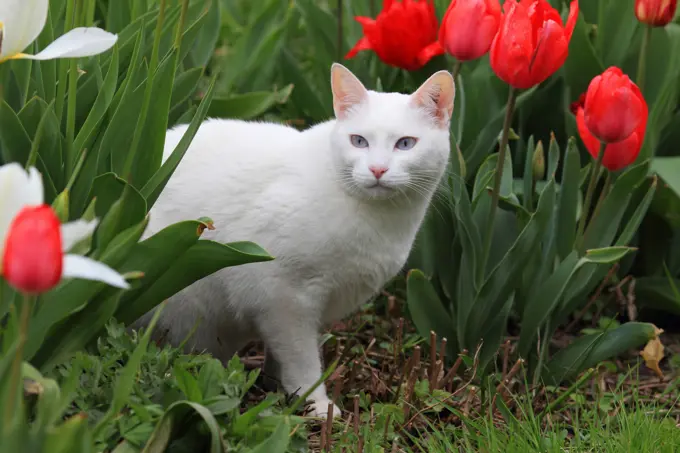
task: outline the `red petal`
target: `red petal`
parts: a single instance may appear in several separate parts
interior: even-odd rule
[[[55,286],[59,281],[62,274],[63,258],[60,222],[52,208],[46,205],[24,207],[12,221],[6,238],[2,269],[3,275],[9,284],[20,291],[26,293],[39,293],[47,291]]]
[[[437,40],[421,50],[418,54],[417,57],[418,64],[422,67],[434,57],[445,53],[445,50]]]
[[[369,41],[366,37],[362,37],[349,52],[345,55],[344,59],[350,59],[357,55],[361,51],[366,50],[370,50],[371,46]]]
[[[579,9],[578,0],[573,0],[571,3],[566,26],[565,29],[565,35],[568,41],[570,41],[579,16]]]

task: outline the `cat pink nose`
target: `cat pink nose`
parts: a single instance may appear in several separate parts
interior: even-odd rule
[[[379,179],[387,172],[388,168],[379,166],[370,166],[369,169],[374,175],[377,179]]]

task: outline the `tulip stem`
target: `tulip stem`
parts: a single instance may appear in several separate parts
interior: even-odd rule
[[[481,275],[483,276],[486,271],[486,267],[489,256],[493,235],[493,231],[496,211],[499,201],[501,184],[506,153],[506,149],[508,148],[509,134],[516,101],[517,92],[515,88],[510,87],[506,109],[500,145],[494,178],[494,186],[491,195],[491,202],[486,227],[486,233],[484,241],[484,246],[481,264]]]
[[[462,62],[460,60],[456,60],[456,62],[453,67],[452,74],[454,81],[455,82],[460,72],[462,66]]]
[[[645,28],[643,36],[642,43],[639,55],[638,65],[637,72],[637,78],[636,82],[641,92],[643,92],[644,88],[646,68],[647,51],[648,49],[651,36],[652,27],[648,25]]]
[[[599,196],[592,215],[590,221],[585,229],[584,236],[584,242],[587,236],[591,226],[594,220],[597,216],[601,208],[601,206],[609,191],[611,184],[611,173],[607,170],[605,181],[602,189]]]
[[[591,169],[590,179],[583,205],[582,214],[579,220],[577,235],[577,241],[580,249],[583,245],[583,234],[585,225],[589,210],[590,205],[602,164],[603,158],[604,158],[606,143],[601,143],[597,158],[594,165]]]
[[[21,366],[23,362],[24,348],[28,333],[29,322],[35,299],[35,295],[24,294],[24,299],[21,308],[19,323],[19,335],[17,349],[13,359],[10,371],[10,378],[8,390],[9,400],[5,408],[4,422],[4,426],[11,426],[11,418],[15,416],[15,406],[22,396],[23,392],[19,387],[19,383],[21,379]]]

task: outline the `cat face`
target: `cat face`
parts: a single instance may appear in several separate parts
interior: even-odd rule
[[[334,108],[337,120],[332,136],[333,159],[337,173],[336,177],[346,190],[354,196],[367,199],[387,199],[397,197],[427,196],[434,190],[445,170],[450,151],[449,124],[452,112],[455,89],[452,76],[446,71],[437,72],[411,95],[368,91],[350,71],[338,64],[334,64],[331,73]]]

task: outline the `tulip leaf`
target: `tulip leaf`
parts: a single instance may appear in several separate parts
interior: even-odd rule
[[[164,274],[174,262],[180,258],[190,247],[197,243],[207,224],[199,220],[180,222],[169,226],[137,244],[120,268],[122,272],[143,272],[144,276],[141,280],[132,283],[133,287],[124,294],[122,302],[115,316],[119,321],[129,324],[153,307],[140,309],[134,301],[145,289]]]
[[[49,332],[50,328],[75,312],[83,308],[86,303],[108,286],[103,283],[77,279],[65,280],[57,287],[41,296],[41,301],[32,319],[26,345],[26,356],[29,360],[42,344]],[[146,227],[147,223],[146,219],[138,224],[122,232],[114,238],[98,261],[103,263],[115,269],[122,263],[140,239]]]
[[[232,96],[228,98],[214,99],[211,104],[208,112],[208,116],[213,117],[242,119],[246,120],[258,117],[274,106],[280,104],[286,103],[293,89],[292,83],[279,91],[269,92],[254,92]]]
[[[565,380],[571,379],[583,370],[595,366],[601,362],[623,353],[630,349],[639,347],[656,336],[656,328],[653,324],[634,322],[628,322],[617,328],[611,329],[604,332],[584,336],[577,339],[568,346],[559,350],[551,359],[541,371],[541,375],[549,385],[558,385]]]
[[[96,199],[95,208],[95,213],[101,220],[95,233],[95,239],[97,244],[98,254],[103,253],[112,239],[122,231],[139,223],[146,214],[146,202],[136,189],[111,173],[105,173],[95,179],[92,191],[92,198]]]
[[[142,187],[161,166],[168,122],[168,115],[171,105],[171,98],[178,58],[177,50],[174,50],[161,61],[153,78],[151,90],[151,100],[148,112],[146,116],[142,135],[137,150],[137,155],[135,156],[130,179],[136,187]]]
[[[502,259],[493,269],[480,289],[474,302],[474,310],[470,311],[466,323],[469,327],[466,346],[475,346],[479,339],[474,337],[481,333],[483,326],[487,325],[490,319],[495,316],[501,311],[511,294],[517,280],[523,271],[525,262],[535,253],[553,212],[555,196],[555,183],[552,179],[548,184],[539,198],[538,207],[528,223],[517,237],[514,243]]]
[[[584,21],[584,13],[580,13],[569,46],[569,53],[564,66],[565,70],[565,79],[571,91],[572,101],[576,101],[581,94],[586,92],[592,78],[602,73],[605,69],[597,55],[590,38],[589,34],[592,27]]]
[[[455,324],[453,319],[447,311],[443,302],[441,301],[427,277],[420,270],[412,270],[408,273],[407,282],[407,302],[410,315],[419,333],[424,337],[429,337],[431,331],[435,332],[439,338],[448,338],[455,340],[453,335]],[[455,346],[452,350],[456,350]]]
[[[215,86],[216,78],[214,77],[211,82],[209,87],[192,121],[170,156],[164,161],[162,165],[143,187],[141,192],[147,201],[149,210],[153,206],[162,191],[182,159],[202,122],[206,116],[209,106],[212,100]]]
[[[84,152],[86,147],[89,147],[98,131],[98,127],[105,115],[116,91],[118,76],[118,64],[119,60],[118,47],[114,46],[113,56],[105,79],[102,86],[98,91],[98,95],[95,101],[89,109],[89,113],[84,123],[78,133],[72,146],[76,154],[73,162],[66,162],[67,165],[73,166],[80,155],[80,153]]]
[[[123,290],[116,288],[107,288],[101,293],[88,301],[85,307],[57,326],[50,334],[50,341],[43,343],[41,347],[30,361],[44,371],[50,370],[55,366],[63,363],[75,353],[81,350],[101,332],[107,322],[111,319],[117,308]]]
[[[618,261],[635,249],[630,247],[622,246],[614,246],[597,249],[587,250],[584,259],[588,262],[599,264],[611,264]]]
[[[647,276],[636,279],[635,286],[636,304],[640,305],[644,308],[648,308],[678,315],[680,315],[680,298],[677,297],[673,288],[668,278],[657,276]],[[680,287],[680,281],[673,279],[672,282],[676,287]]]
[[[580,196],[579,183],[580,158],[574,140],[570,140],[565,153],[565,157],[562,174],[562,184],[560,188],[557,211],[557,219],[555,224],[556,230],[556,245],[558,254],[561,259],[565,259],[573,249],[575,238],[579,197]]]
[[[132,294],[124,298],[121,305],[125,310],[119,312],[123,322],[132,322],[161,302],[197,281],[225,268],[250,263],[269,261],[273,259],[267,252],[255,244],[248,242],[242,242],[223,244],[208,240],[199,240],[174,259],[162,274],[155,279],[143,280],[143,286],[134,292],[134,299]],[[126,266],[131,266],[136,263],[144,263],[144,259],[138,255],[145,249],[137,249]],[[146,246],[154,238],[146,240]]]
[[[48,105],[45,101],[37,97],[33,97],[26,104],[18,114],[20,120],[29,136],[36,137],[37,131],[40,123],[44,115],[47,115],[38,149],[38,158],[36,166],[43,176],[43,183],[46,183],[45,179],[49,179],[53,184],[55,192],[64,188],[66,183],[63,173],[62,162],[62,136],[59,127],[59,123],[52,107]],[[49,202],[51,197],[46,197]]]

